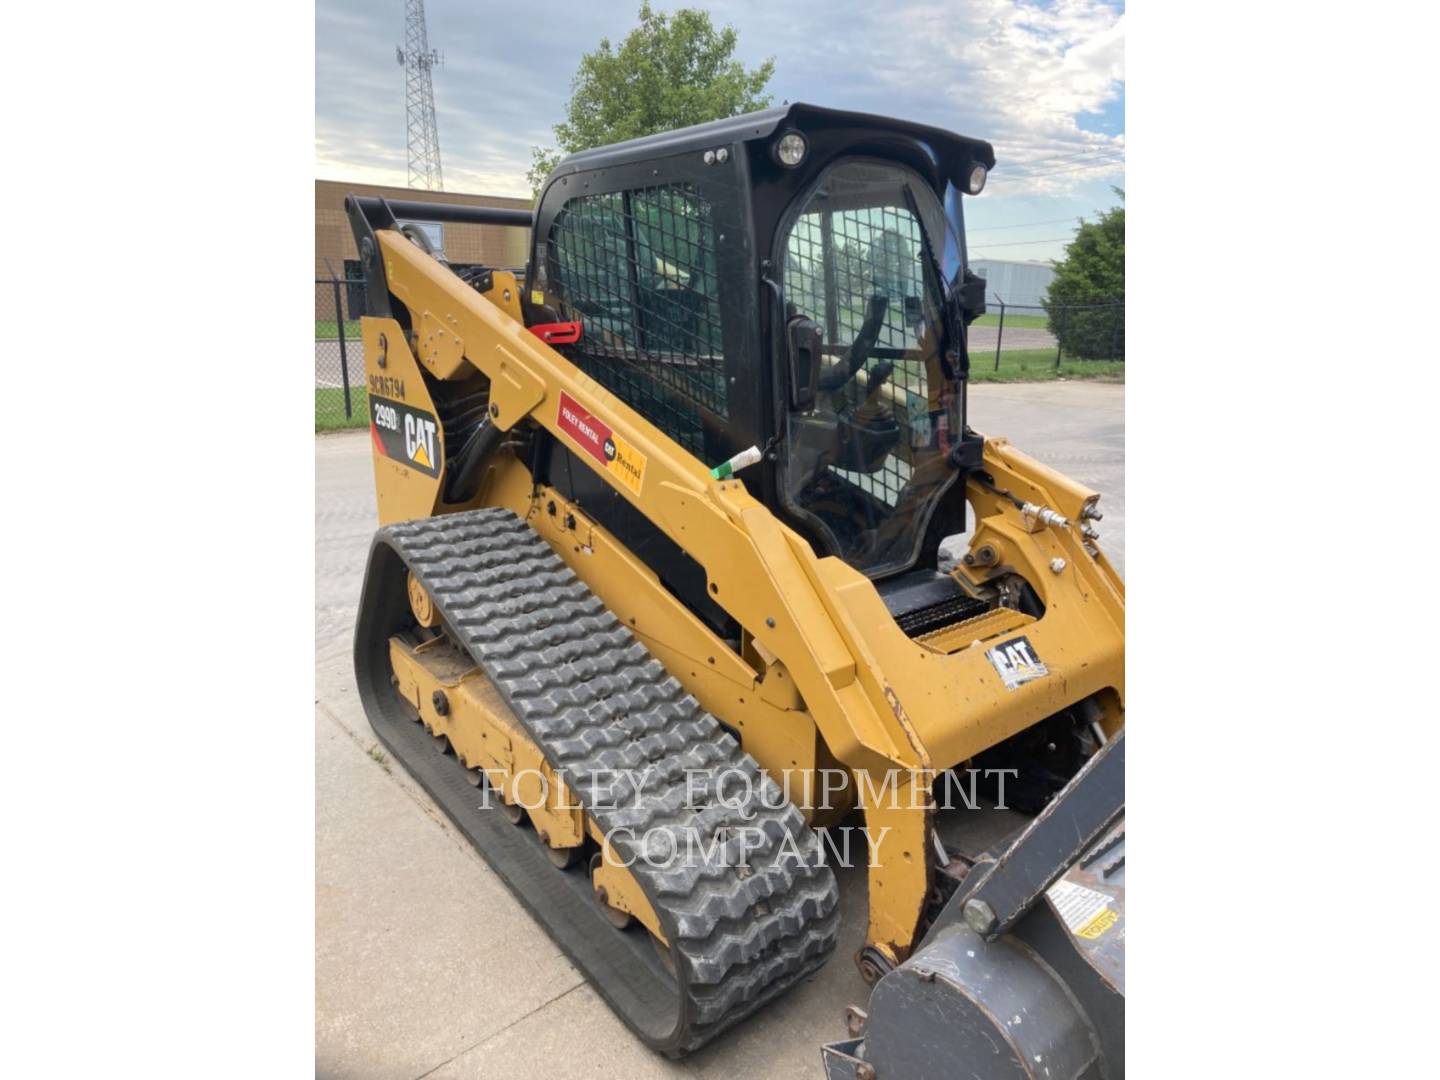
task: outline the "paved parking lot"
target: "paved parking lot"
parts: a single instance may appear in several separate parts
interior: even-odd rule
[[[843,1037],[844,1005],[864,1002],[869,992],[851,962],[865,923],[864,871],[839,871],[844,925],[837,955],[814,980],[681,1064],[657,1058],[632,1037],[415,783],[395,764],[369,755],[376,742],[357,700],[350,659],[351,629],[375,515],[368,435],[361,430],[316,438],[316,1069],[321,1077],[446,1077],[661,1076],[819,1078],[819,1043]],[[971,390],[971,426],[988,434],[1007,434],[1013,443],[1103,493],[1102,542],[1123,574],[1123,386],[1078,382],[978,385]]]

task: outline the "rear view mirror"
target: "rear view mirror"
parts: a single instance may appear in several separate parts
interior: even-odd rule
[[[986,313],[985,292],[987,284],[986,279],[978,276],[967,270],[962,280],[952,294],[958,304],[962,318],[967,327],[974,319]]]
[[[817,398],[821,358],[822,330],[816,321],[803,316],[794,316],[787,323],[787,346],[790,382],[790,401],[793,409],[803,411],[811,408]]]

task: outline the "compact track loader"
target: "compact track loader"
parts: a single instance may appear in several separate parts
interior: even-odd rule
[[[876,996],[823,1058],[832,1076],[1122,1076],[1123,1064],[1123,586],[1097,544],[1098,495],[967,423],[968,326],[984,309],[984,283],[967,269],[962,200],[979,194],[995,161],[991,145],[924,125],[797,104],[574,154],[552,172],[533,213],[353,196],[346,202],[366,277],[363,337],[379,518],[354,635],[358,687],[375,730],[641,1040],[674,1057],[700,1046],[817,971],[840,933],[835,863],[847,850],[868,881],[868,920],[856,962]],[[531,230],[526,267],[451,267],[418,223],[502,224]]]

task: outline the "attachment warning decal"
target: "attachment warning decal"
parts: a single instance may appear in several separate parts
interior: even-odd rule
[[[1032,645],[1025,636],[1020,636],[988,650],[985,655],[997,672],[1008,690],[1013,690],[1026,683],[1049,675],[1048,669],[1036,654]]]
[[[375,451],[379,455],[413,468],[431,477],[438,477],[442,458],[438,425],[434,415],[399,402],[380,397],[372,393],[369,397],[371,416],[370,428]]]
[[[1099,938],[1119,920],[1119,914],[1109,907],[1112,898],[1105,894],[1061,878],[1048,890],[1048,894],[1062,920],[1070,931],[1081,937],[1092,940]]]
[[[559,396],[556,424],[607,471],[617,478],[623,486],[636,495],[641,493],[647,459],[617,435],[604,423],[581,407],[574,399],[562,391]]]

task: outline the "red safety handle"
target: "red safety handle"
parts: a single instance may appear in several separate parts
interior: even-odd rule
[[[537,324],[528,327],[529,331],[541,340],[550,345],[573,344],[579,341],[583,331],[582,323],[578,321]]]

